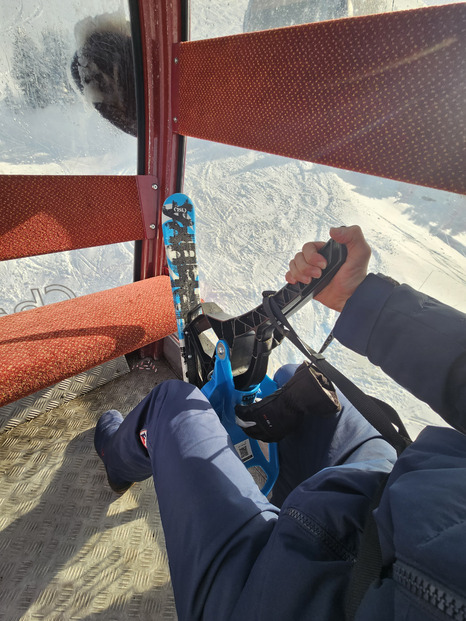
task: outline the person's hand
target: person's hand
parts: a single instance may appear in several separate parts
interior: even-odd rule
[[[356,226],[334,228],[330,229],[330,236],[339,243],[347,246],[348,254],[345,262],[331,281],[315,299],[329,308],[341,312],[346,302],[366,276],[371,252],[360,227]],[[317,252],[324,246],[324,242],[308,242],[289,264],[289,270],[286,275],[286,281],[294,285],[297,281],[308,285],[313,278],[319,278],[322,274],[322,269],[326,267],[326,259]]]

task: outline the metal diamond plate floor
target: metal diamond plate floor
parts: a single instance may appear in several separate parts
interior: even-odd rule
[[[129,374],[0,435],[0,620],[5,621],[29,620],[66,621],[175,620],[176,616],[161,523],[152,480],[136,484],[120,499],[106,485],[105,472],[93,448],[93,430],[100,414],[112,406],[127,414],[153,386],[171,375],[167,367],[158,363],[156,372],[150,368],[135,369]]]

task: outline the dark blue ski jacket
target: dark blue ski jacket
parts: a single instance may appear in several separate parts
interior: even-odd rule
[[[356,614],[357,621],[389,621],[466,620],[466,435],[446,426],[427,427],[395,463],[375,516],[384,565],[382,577],[369,587]],[[366,462],[326,468],[297,487],[286,499],[268,543],[255,563],[233,615],[235,619],[339,621],[345,619],[344,599],[352,568],[356,559],[370,501],[385,475],[386,466]],[[399,286],[379,276],[369,275],[348,301],[335,326],[335,335],[342,344],[363,355],[461,431],[466,431],[466,315],[404,285]],[[408,419],[410,412],[400,412]]]

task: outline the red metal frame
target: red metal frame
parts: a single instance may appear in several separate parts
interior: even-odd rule
[[[156,184],[156,178],[150,175],[139,175],[136,177],[136,181],[139,197],[139,201],[145,232],[144,240],[148,241],[153,240],[156,236],[156,220],[154,210],[154,200],[155,192],[154,187]]]
[[[171,92],[172,71],[174,63],[173,52],[173,45],[181,41],[182,25],[181,0],[170,2],[166,0],[139,0],[139,11],[141,30],[144,82],[146,131],[145,140],[145,174],[153,177],[154,198],[156,202],[157,226],[155,239],[143,240],[141,262],[141,279],[164,274],[166,261],[161,232],[161,213],[163,202],[167,196],[180,189],[178,180],[179,160],[185,157],[184,150],[180,149],[180,140],[173,127]],[[144,355],[160,356],[162,344],[156,343],[151,347],[151,351],[144,350]]]
[[[165,0],[140,0],[139,4],[144,70],[146,128],[145,144],[146,166],[145,174],[155,176],[157,188],[154,192],[156,198],[158,218],[157,236],[153,242],[144,242],[141,272],[141,277],[145,278],[162,273],[165,262],[164,252],[160,232],[161,207],[165,198],[176,190],[178,162],[178,157],[185,157],[178,149],[179,140],[173,129],[173,120],[171,116],[171,86],[173,61],[172,54],[173,44],[181,41],[181,9],[179,0],[172,3]]]

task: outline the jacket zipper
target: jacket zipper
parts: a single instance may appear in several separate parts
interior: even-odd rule
[[[400,561],[396,561],[393,566],[393,577],[395,581],[414,595],[456,621],[466,621],[466,600],[445,588],[433,582],[426,576],[420,572],[406,565]]]
[[[284,514],[290,517],[299,523],[307,532],[323,542],[338,558],[351,563],[355,563],[356,556],[340,543],[340,541],[321,526],[314,520],[308,516],[293,508],[289,508],[284,511]]]

